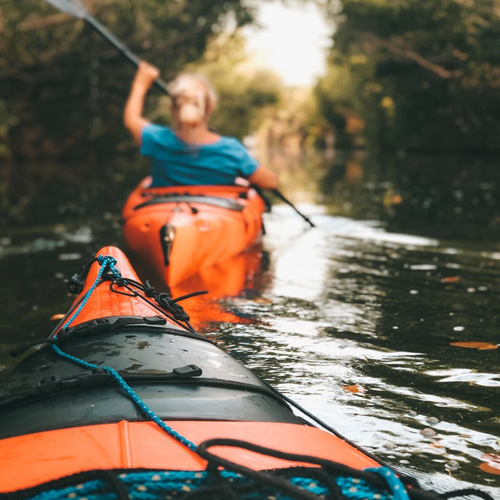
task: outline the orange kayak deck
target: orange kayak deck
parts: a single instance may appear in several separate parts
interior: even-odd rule
[[[160,470],[205,470],[206,462],[195,453],[182,445],[151,422],[132,422],[123,421],[116,423],[70,428],[31,434],[0,440],[0,491],[4,492],[31,487],[35,485],[79,472],[98,469],[150,468]],[[309,426],[283,423],[253,422],[174,421],[167,424],[197,445],[206,439],[217,438],[231,438],[249,441],[254,444],[287,452],[338,461],[353,468],[362,469],[381,465],[338,437]],[[248,450],[218,447],[213,450],[222,457],[256,470],[260,470],[311,465],[306,463],[291,462],[269,456],[264,456]]]

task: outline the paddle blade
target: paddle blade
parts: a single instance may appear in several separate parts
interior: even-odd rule
[[[85,18],[87,15],[87,11],[85,7],[77,0],[45,0],[50,4],[62,11],[72,15],[79,18]]]

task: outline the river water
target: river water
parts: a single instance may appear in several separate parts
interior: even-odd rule
[[[276,203],[265,217],[266,233],[261,244],[244,255],[209,270],[171,291],[176,296],[191,290],[208,289],[210,294],[183,303],[200,332],[207,334],[265,380],[355,442],[397,468],[417,476],[422,483],[444,488],[474,485],[496,495],[500,489],[499,305],[500,283],[500,170],[494,159],[411,157],[340,153],[299,155],[261,152],[261,159],[280,173],[282,192],[317,224],[311,229],[289,206]],[[128,193],[146,171],[144,163],[123,159],[84,165],[74,161],[63,164],[25,164],[9,167],[1,174],[0,278],[1,284],[0,366],[2,371],[14,364],[8,354],[15,345],[46,337],[54,326],[51,316],[67,311],[70,301],[63,281],[86,263],[103,244],[124,247],[120,226],[120,209]]]

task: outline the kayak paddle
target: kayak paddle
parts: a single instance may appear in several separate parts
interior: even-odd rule
[[[137,67],[140,63],[140,59],[133,53],[105,27],[89,13],[87,9],[77,0],[45,0],[50,4],[60,10],[73,16],[84,20],[113,45]],[[168,95],[169,94],[167,84],[161,79],[159,78],[154,81],[154,84]]]
[[[300,212],[294,204],[290,201],[277,189],[270,190],[274,194],[287,204],[300,216],[306,221],[307,221],[310,227],[316,227],[314,223],[306,216]],[[259,187],[252,183],[251,186],[259,195],[263,200],[265,204],[267,213],[271,210],[271,203],[267,197],[263,194],[263,189]]]
[[[278,189],[274,189],[272,192],[279,198],[287,204],[300,216],[312,227],[316,227],[314,223],[305,215],[298,210],[293,203],[286,198]]]

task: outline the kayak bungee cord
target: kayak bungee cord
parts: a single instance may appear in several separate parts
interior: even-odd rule
[[[116,370],[107,366],[101,366],[90,363],[64,352],[53,342],[52,348],[58,355],[68,360],[91,370],[99,370],[104,371],[111,375],[124,391],[131,401],[148,417],[163,430],[189,449],[195,452],[197,447],[194,443],[175,431],[172,427],[166,425],[156,414],[140,397],[130,386]]]
[[[178,433],[172,428],[166,425],[144,401],[140,397],[114,368],[106,366],[101,366],[91,363],[62,351],[56,343],[58,336],[57,332],[52,338],[53,341],[51,347],[58,355],[72,362],[91,370],[101,370],[106,372],[112,376],[132,402],[148,417],[162,429],[192,451],[196,451],[196,445]],[[88,290],[78,307],[60,330],[67,330],[83,309],[94,291],[101,282],[105,272],[109,271],[112,280],[120,281],[122,286],[126,286],[127,280],[123,278],[116,267],[116,260],[110,256],[98,256],[96,260],[101,266],[93,283]],[[152,287],[149,287],[149,293],[153,297]],[[187,317],[186,324],[192,329],[188,322],[189,318],[186,314]],[[114,281],[111,282],[110,289],[112,285]],[[179,308],[178,304],[174,304]]]
[[[107,366],[100,366],[86,361],[65,352],[57,345],[58,333],[53,336],[51,346],[55,353],[65,359],[93,371],[97,370],[104,371],[113,377],[129,399],[152,421],[164,431],[190,450],[208,461],[210,471],[214,473],[218,469],[214,464],[220,463],[226,469],[233,469],[257,480],[262,484],[269,484],[290,493],[296,498],[306,500],[312,500],[318,497],[316,493],[310,492],[282,478],[271,475],[244,467],[225,459],[221,459],[207,452],[207,447],[217,444],[217,440],[205,441],[198,446],[166,424],[160,418],[140,397],[114,368]],[[157,294],[156,290],[149,285],[145,286],[133,280],[123,278],[116,267],[116,259],[110,256],[99,256],[95,260],[101,265],[96,277],[76,309],[62,327],[61,331],[66,331],[82,311],[98,285],[107,279],[111,280],[110,288],[113,292],[127,295],[131,294],[119,291],[114,287],[124,287],[131,291],[133,297],[140,296],[131,286],[141,289],[148,297],[154,297],[160,305],[168,305],[167,311],[178,317],[192,329],[187,315],[177,303],[168,304],[168,294]],[[391,491],[393,500],[410,500],[402,483],[388,468],[382,468],[385,480]],[[290,454],[284,454],[276,450],[256,446],[250,443],[233,440],[222,440],[222,444],[242,447],[262,453],[278,456],[284,456],[293,461],[303,460],[307,457]],[[350,475],[358,476],[362,475],[366,477],[368,472],[383,473],[376,469],[372,471],[360,472],[326,460],[322,462],[334,465],[341,468],[344,473],[347,469]],[[309,457],[309,462],[318,463],[314,457]],[[341,492],[335,482],[335,491]],[[353,486],[349,485],[352,491]],[[342,493],[337,498],[341,498]]]

